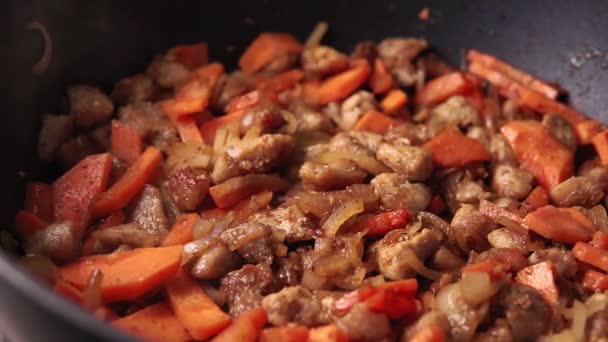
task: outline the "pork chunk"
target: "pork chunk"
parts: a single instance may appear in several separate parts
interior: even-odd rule
[[[351,130],[362,115],[369,111],[377,108],[377,103],[373,94],[367,91],[361,90],[356,92],[346,99],[345,99],[340,108],[341,120],[339,120],[338,124],[341,129],[347,131]]]
[[[272,271],[269,266],[264,264],[254,265],[246,264],[241,269],[228,273],[221,281],[220,290],[225,293],[230,315],[234,317],[247,310],[259,306],[262,302],[263,296],[273,281]]]
[[[450,98],[446,101],[436,107],[432,110],[430,119],[428,125],[434,135],[435,135],[445,128],[450,126],[464,128],[474,125],[480,125],[481,123],[477,109],[467,100],[462,96],[458,95]]]
[[[328,164],[324,164],[312,161],[308,161],[304,162],[299,171],[299,175],[302,180],[305,189],[308,188],[319,191],[342,189],[351,184],[361,183],[366,177],[367,173],[360,169],[357,163],[350,160],[341,159]]]
[[[26,241],[25,249],[28,254],[37,254],[47,256],[56,262],[61,263],[74,259],[80,254],[80,237],[79,230],[72,222],[65,222],[52,224],[42,230],[37,232],[30,238]]]
[[[461,250],[466,253],[472,250],[480,252],[486,249],[489,245],[487,238],[488,233],[495,228],[495,224],[488,218],[476,210],[474,206],[465,203],[454,215],[451,224],[453,235],[452,239],[456,240]]]
[[[155,235],[163,235],[167,233],[168,229],[168,222],[164,210],[163,200],[160,190],[152,185],[148,184],[145,185],[139,198],[135,203],[136,203],[132,213],[133,222],[137,223],[146,231]]]
[[[206,197],[210,184],[210,180],[205,170],[199,168],[190,167],[186,167],[172,170],[168,177],[168,187],[174,202],[181,211],[191,211],[197,208],[202,201]]]
[[[144,101],[152,100],[158,91],[157,86],[151,78],[143,74],[138,74],[131,77],[125,78],[116,83],[111,94],[113,101],[118,104],[123,105]]]
[[[496,166],[493,171],[492,184],[492,188],[498,195],[519,200],[524,199],[529,194],[532,189],[533,179],[533,175],[519,167],[504,163]]]
[[[249,221],[256,222],[269,226],[274,231],[278,231],[280,230],[285,233],[285,241],[290,242],[303,241],[312,239],[312,231],[315,227],[314,222],[302,213],[298,207],[294,205],[289,205],[270,210],[257,213],[253,215],[249,218]]]
[[[68,140],[72,134],[73,130],[73,117],[66,115],[60,115],[56,116],[52,115],[45,115],[42,122],[42,126],[39,137],[38,144],[38,152],[39,158],[43,161],[49,162],[53,160],[55,156],[55,153],[61,144]]]
[[[425,149],[419,147],[409,146],[396,146],[385,143],[381,143],[376,153],[376,158],[383,163],[399,174],[405,176],[407,180],[414,181],[423,181],[429,178],[433,168],[432,159],[432,153]]]
[[[410,183],[407,177],[396,173],[383,173],[372,179],[370,183],[374,190],[375,194],[379,197],[382,204],[385,209],[392,210],[403,208],[414,211],[420,211],[425,209],[431,200],[432,194],[430,190],[425,184],[419,183]]]
[[[82,127],[90,127],[96,124],[107,120],[111,117],[114,110],[114,106],[110,98],[99,89],[94,87],[83,85],[70,86],[67,91],[70,104],[70,113],[73,115],[76,125]]]
[[[180,63],[164,56],[157,56],[150,64],[144,73],[157,83],[161,88],[173,88],[182,83],[189,77],[190,73],[187,67]]]
[[[285,288],[279,292],[268,295],[262,300],[262,306],[266,311],[268,315],[268,321],[275,326],[282,326],[291,323],[295,323],[310,326],[325,324],[331,322],[331,313],[324,307],[319,299],[314,297],[311,291],[299,285]]]
[[[325,76],[341,72],[349,67],[349,59],[343,54],[328,46],[319,45],[311,48],[304,49],[301,55],[301,61],[303,70],[320,76]]]
[[[229,272],[237,268],[241,262],[240,256],[235,252],[231,251],[223,243],[218,243],[205,251],[194,264],[191,272],[194,277],[207,280],[214,280],[224,276]]]

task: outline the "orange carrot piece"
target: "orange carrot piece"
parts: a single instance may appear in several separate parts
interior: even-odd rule
[[[310,329],[308,342],[348,342],[348,338],[346,334],[335,324],[330,324],[328,325],[322,326],[315,328]]]
[[[14,227],[15,225],[15,231],[19,237],[21,239],[25,241],[31,237],[37,232],[45,229],[48,225],[48,223],[44,221],[29,211],[22,210],[16,213]]]
[[[465,273],[478,272],[488,273],[492,280],[499,280],[503,278],[507,274],[505,273],[508,269],[508,265],[498,260],[490,259],[486,259],[470,265],[465,266],[461,269],[461,273]]]
[[[54,284],[53,291],[57,294],[74,302],[78,304],[82,304],[84,299],[82,291],[77,288],[66,281],[62,279],[58,279]]]
[[[260,335],[259,342],[273,342],[277,341],[288,342],[308,342],[309,329],[305,326],[283,326],[281,327],[276,327],[263,329]]]
[[[577,242],[573,248],[572,252],[575,257],[581,261],[585,262],[601,269],[604,271],[608,272],[608,251],[592,246],[590,244],[583,242]]]
[[[501,131],[509,142],[513,150],[516,157],[522,166],[533,174],[539,184],[545,188],[545,190],[550,191],[561,182],[572,176],[574,168],[574,157],[572,152],[565,146],[555,139],[551,133],[540,122],[528,121],[512,121],[502,127]]]
[[[262,91],[258,89],[244,94],[236,97],[231,100],[226,107],[226,112],[230,113],[233,112],[249,108],[259,103],[263,97],[267,95]]]
[[[366,230],[368,231],[367,235],[383,235],[391,230],[405,226],[408,222],[409,214],[407,209],[399,209],[382,213],[368,217],[360,221],[356,225],[356,231],[361,231]]]
[[[549,204],[549,196],[546,190],[539,186],[536,187],[536,188],[532,190],[527,197],[524,202],[528,204],[535,209],[543,207]]]
[[[608,166],[608,129],[607,129],[597,134],[592,138],[592,142],[597,153],[602,163],[605,167]]]
[[[608,274],[601,273],[594,270],[586,270],[581,282],[584,288],[590,291],[595,291],[595,292],[608,290]]]
[[[215,135],[219,127],[230,122],[237,121],[241,120],[245,112],[241,110],[229,113],[222,116],[216,117],[208,121],[203,123],[199,128],[202,137],[204,141],[208,144],[213,144],[214,138],[215,140]]]
[[[375,94],[385,94],[394,87],[394,81],[392,76],[380,58],[376,58],[374,62],[374,69],[370,77],[369,82],[369,86]]]
[[[208,104],[208,94],[206,98],[198,98],[178,97],[164,100],[160,102],[160,107],[169,117],[173,119],[185,116],[191,114],[204,111]]]
[[[83,230],[89,225],[91,217],[91,212],[90,207],[94,202],[96,197],[105,190],[108,184],[112,165],[112,156],[108,153],[105,153],[88,156],[52,184],[53,190],[53,199],[55,222],[72,221],[78,228]]]
[[[600,133],[602,125],[599,121],[593,120],[587,120],[579,123],[574,126],[574,130],[576,137],[578,145],[587,145],[592,144],[593,137]]]
[[[143,150],[143,143],[141,138],[137,132],[129,126],[121,121],[116,120],[112,120],[111,127],[111,150],[113,155],[119,159],[131,164],[140,156]]]
[[[380,103],[380,107],[384,113],[390,115],[394,115],[398,113],[404,108],[408,101],[408,97],[406,93],[399,89],[395,89],[390,91]]]
[[[130,200],[142,190],[144,186],[153,176],[158,166],[163,161],[162,152],[155,147],[150,146],[144,152],[128,169],[122,177],[106,191],[100,194],[97,198],[92,207],[92,213],[94,217],[101,217],[123,208],[128,204]]]
[[[258,89],[259,89],[265,92],[274,93],[279,93],[283,91],[294,87],[299,82],[304,78],[304,72],[299,69],[292,69],[267,79],[261,79],[258,83]]]
[[[526,215],[522,221],[523,225],[546,238],[561,242],[572,243],[591,240],[593,234],[597,229],[589,219],[576,208],[558,208],[548,205]]]
[[[559,91],[556,87],[552,86],[541,80],[501,60],[494,56],[472,49],[467,52],[467,59],[471,62],[476,62],[505,75],[523,86],[536,91],[551,99],[557,98]]]
[[[199,79],[206,80],[211,89],[219,80],[221,76],[225,73],[225,69],[223,64],[215,62],[216,63],[211,63],[198,68],[193,71],[194,76]]]
[[[526,267],[517,273],[515,278],[515,282],[532,287],[538,291],[543,296],[546,301],[552,305],[558,304],[559,300],[559,291],[555,282],[556,272],[554,265],[551,261],[545,261],[543,262]]]
[[[197,143],[203,143],[204,141],[200,131],[196,124],[195,119],[191,116],[183,116],[174,119],[173,122],[175,125],[181,138],[182,142],[186,143],[190,142]]]
[[[230,316],[221,310],[204,291],[199,284],[187,276],[183,275],[179,275],[167,281],[166,288],[167,296],[178,319],[195,340],[205,340],[219,333],[230,324]]]
[[[475,87],[463,94],[463,95],[478,111],[482,118],[485,117],[484,109],[485,107],[485,102],[484,95],[480,87],[479,86],[475,86]]]
[[[289,182],[275,175],[261,174],[250,174],[248,175],[232,178],[220,184],[210,187],[209,192],[214,201],[219,208],[225,208],[230,207],[254,195],[263,191],[276,192],[284,191],[289,188]]]
[[[160,245],[165,247],[170,246],[182,245],[192,241],[193,239],[193,233],[192,229],[194,225],[200,218],[199,214],[193,213],[183,214],[177,217],[173,226],[170,231],[165,237]]]
[[[455,128],[449,127],[442,131],[432,139],[426,143],[423,147],[433,152],[433,161],[435,165],[446,168],[451,167],[458,167],[466,164],[472,162],[486,161],[490,159],[490,155],[482,144],[478,140],[464,136]]]
[[[432,199],[428,206],[427,210],[437,215],[439,215],[443,213],[447,208],[447,207],[440,195],[435,195]]]
[[[590,245],[604,250],[608,250],[608,234],[598,230],[593,235]]]
[[[347,97],[364,84],[372,72],[367,60],[360,59],[354,61],[351,69],[335,75],[323,81],[320,86],[317,93],[318,99],[317,99],[320,104],[326,104],[333,101],[341,100]]]
[[[375,110],[371,110],[363,115],[357,122],[354,126],[352,130],[359,131],[367,131],[379,134],[383,134],[391,128],[396,126],[400,124],[401,122]]]
[[[441,328],[436,325],[430,325],[425,327],[416,333],[410,340],[410,342],[444,342],[446,339],[445,334]]]
[[[241,314],[235,319],[233,321],[231,325],[213,339],[210,341],[215,342],[231,342],[235,341],[246,342],[253,342],[257,341],[258,336],[262,328],[267,322],[267,315],[264,309],[260,307],[251,309]]]
[[[426,83],[420,91],[418,91],[415,97],[415,103],[418,105],[429,105],[438,103],[443,101],[454,95],[463,94],[473,88],[475,84],[461,72],[453,72],[438,77]]]
[[[52,221],[54,216],[53,210],[52,193],[52,187],[48,184],[40,182],[29,182],[26,186],[25,202],[24,207],[26,211],[30,212],[41,219],[48,222]]]
[[[227,214],[230,210],[228,209],[212,208],[214,209],[208,209],[200,212],[200,214],[201,218],[206,219],[213,219],[221,217]]]
[[[59,272],[61,277],[81,290],[86,286],[91,272],[95,269],[99,269],[104,274],[101,286],[102,295],[104,303],[120,301],[134,300],[148,292],[159,287],[168,279],[175,275],[179,269],[181,257],[182,246],[170,246],[172,247],[141,248],[116,254],[100,255],[95,255],[81,258],[69,264],[62,266]]]
[[[167,55],[190,69],[196,68],[206,64],[208,61],[208,45],[205,43],[195,43],[197,44],[185,45],[178,45],[168,50]]]
[[[145,341],[165,342],[171,342],[190,341],[192,339],[180,321],[176,318],[168,304],[164,302],[154,304],[113,322],[112,325],[128,334],[140,338]]]
[[[418,281],[414,278],[406,279],[395,281],[386,282],[377,286],[366,286],[352,291],[342,296],[342,297],[335,301],[334,305],[334,309],[339,312],[346,313],[357,303],[364,302],[379,292],[390,291],[398,294],[404,297],[413,298],[418,290]],[[377,309],[381,309],[381,303],[375,303]]]
[[[258,71],[270,63],[277,58],[289,54],[299,54],[303,48],[301,44],[292,35],[284,33],[278,33],[264,32],[259,35],[249,46],[245,51],[239,60],[239,66],[244,72],[250,74]]]

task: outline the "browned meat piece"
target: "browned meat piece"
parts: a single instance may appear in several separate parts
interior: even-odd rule
[[[262,300],[262,306],[266,311],[268,315],[268,320],[272,325],[281,326],[291,323],[302,324],[308,326],[327,324],[331,322],[331,312],[325,309],[318,298],[315,298],[309,290],[301,286],[294,286],[284,288],[279,292],[268,295]]]
[[[514,248],[519,249],[525,252],[529,251],[529,246],[531,242],[529,235],[525,232],[523,233],[514,231],[508,228],[499,228],[494,230],[487,235],[487,239],[492,246],[496,248]]]
[[[121,105],[143,101],[152,100],[158,91],[157,86],[151,78],[143,74],[138,74],[131,77],[124,78],[115,84],[111,96],[114,102]]]
[[[181,211],[191,211],[197,208],[202,201],[207,195],[210,183],[209,175],[203,169],[191,167],[187,167],[183,168],[175,169],[168,175],[168,187],[172,195],[174,202]]]
[[[346,315],[337,319],[336,322],[342,331],[344,331],[350,340],[357,341],[379,341],[386,337],[390,334],[391,330],[390,322],[388,318],[385,314],[375,313],[369,310],[364,303],[358,303]]]
[[[70,104],[70,112],[74,119],[76,125],[82,127],[90,127],[97,123],[103,122],[111,117],[114,110],[114,106],[110,98],[97,88],[84,85],[70,86],[67,91]]]
[[[356,44],[350,56],[351,58],[355,59],[362,58],[368,60],[369,63],[373,65],[374,61],[377,57],[378,53],[376,45],[373,41],[363,41]]]
[[[531,341],[546,332],[549,325],[552,313],[552,309],[545,301],[540,293],[530,287],[514,284],[509,285],[511,286],[506,286],[501,292],[499,296],[500,302],[505,311],[505,315],[511,329],[514,341]]]
[[[298,207],[294,205],[284,206],[270,210],[259,212],[252,215],[248,220],[250,222],[257,222],[269,226],[275,232],[285,234],[285,240],[288,242],[303,241],[312,239],[312,231],[315,227],[315,225],[310,218],[306,217]]]
[[[492,161],[502,162],[517,163],[514,153],[509,143],[504,136],[500,133],[495,133],[490,138],[490,146],[489,151],[492,157]]]
[[[425,73],[429,78],[434,78],[457,70],[444,59],[435,53],[431,52],[423,54],[420,58],[422,61],[424,67]]]
[[[382,142],[378,148],[376,154],[376,158],[396,172],[404,176],[407,180],[414,181],[423,181],[429,178],[433,169],[432,156],[431,152],[423,148],[412,146],[396,146]]]
[[[157,56],[150,64],[144,73],[153,80],[160,86],[164,88],[172,88],[182,83],[189,77],[190,73],[187,67],[178,62],[162,56]]]
[[[494,229],[495,225],[491,220],[480,213],[472,205],[464,204],[454,215],[451,222],[452,231],[454,236],[452,238],[456,240],[461,250],[466,253],[472,250],[480,252],[488,248],[489,244],[487,240],[488,233]]]
[[[604,205],[599,204],[588,210],[586,214],[587,216],[598,229],[605,232],[608,231],[608,215]]]
[[[570,251],[559,248],[549,248],[547,249],[539,250],[530,255],[528,259],[531,264],[536,264],[545,261],[551,261],[555,268],[559,277],[573,277],[577,271],[577,264],[576,260]]]
[[[440,328],[444,333],[446,337],[450,337],[450,329],[451,331],[450,323],[444,314],[436,310],[433,310],[422,315],[412,326],[408,327],[402,336],[401,342],[406,342],[410,341],[413,336],[420,331],[425,328],[431,326],[435,326]]]
[[[87,156],[93,154],[100,152],[100,147],[95,144],[91,139],[84,135],[80,135],[80,136],[70,139],[62,144],[56,152],[58,159],[65,170],[69,169],[75,165],[81,160]]]
[[[136,200],[134,208],[131,215],[133,222],[137,223],[146,231],[155,235],[162,235],[167,233],[168,229],[168,224],[164,209],[161,193],[159,189],[147,183],[142,191],[140,197]]]
[[[91,140],[98,146],[102,148],[107,151],[111,150],[111,123],[110,122],[103,124],[96,127],[91,131],[90,131],[88,135]]]
[[[353,132],[347,133],[339,133],[333,136],[330,141],[328,148],[329,150],[333,150],[341,152],[351,152],[361,154],[366,154],[372,156],[376,148],[369,148],[375,146],[377,147],[381,140],[381,136],[373,133],[369,133],[368,139],[364,139],[365,144],[361,143],[359,138],[363,138],[363,135],[352,134]]]
[[[591,315],[587,319],[585,327],[585,331],[586,341],[591,342],[600,342],[608,340],[608,309],[604,309],[596,312]]]
[[[543,116],[542,124],[545,125],[556,139],[573,151],[576,150],[577,143],[576,138],[572,124],[565,119],[561,116],[557,114],[548,114]]]
[[[431,112],[431,116],[428,122],[428,126],[433,136],[437,134],[444,129],[449,126],[464,128],[471,126],[478,126],[482,124],[476,108],[467,100],[462,96],[458,95],[450,98],[446,101],[434,108]]]
[[[36,232],[33,236],[26,241],[25,250],[28,254],[37,254],[46,256],[59,263],[66,262],[79,256],[80,252],[80,241],[79,230],[70,222],[54,223],[40,231]]]
[[[393,127],[386,132],[384,136],[384,140],[391,143],[395,145],[418,146],[423,144],[431,138],[428,129],[426,125],[418,125],[408,122],[404,122],[403,124]]]
[[[317,191],[342,189],[349,185],[360,183],[366,178],[367,173],[360,169],[357,163],[350,160],[341,159],[329,164],[324,164],[311,161],[307,161],[300,167],[299,175],[302,180],[304,188]]]
[[[275,274],[277,281],[283,286],[294,286],[300,284],[301,279],[303,270],[301,257],[299,253],[295,252],[291,252],[285,257],[274,259],[276,260],[277,268]]]
[[[299,101],[296,101],[290,105],[289,109],[294,115],[298,123],[297,132],[317,132],[321,131],[326,132],[331,132],[334,128],[330,118],[313,108]]]
[[[166,152],[172,144],[179,141],[176,129],[163,111],[153,104],[149,102],[141,102],[122,107],[119,111],[118,116],[120,120],[124,122],[139,133],[139,134],[146,142],[150,143]]]
[[[229,307],[229,314],[234,317],[247,310],[261,305],[262,300],[267,288],[272,284],[273,278],[272,272],[269,266],[265,264],[254,265],[246,264],[241,269],[228,273],[221,281],[220,290],[226,294],[226,301]]]
[[[237,253],[229,250],[224,244],[218,243],[205,251],[193,265],[191,272],[194,277],[207,280],[214,280],[223,277],[229,272],[238,268],[241,262],[241,259]]]
[[[486,129],[480,126],[473,126],[468,128],[466,136],[477,140],[488,150],[490,150],[490,138]]]
[[[375,110],[378,106],[374,95],[367,91],[361,90],[356,92],[344,100],[340,108],[340,117],[337,123],[340,128],[345,131],[350,131],[362,115],[371,110]]]
[[[38,152],[39,158],[43,161],[49,162],[53,160],[56,152],[59,147],[71,137],[73,130],[73,120],[71,116],[65,115],[45,115],[42,122],[42,126],[39,137],[38,144]]]
[[[511,330],[507,321],[503,319],[497,319],[495,323],[487,330],[477,335],[474,340],[476,342],[510,342],[514,340],[512,335]]]
[[[385,39],[378,44],[378,54],[385,64],[392,72],[401,86],[407,87],[413,85],[417,79],[416,75],[417,71],[412,62],[417,55],[428,47],[427,41],[423,39],[407,38],[391,38]]]
[[[234,71],[225,77],[221,84],[217,88],[219,92],[217,95],[216,103],[218,107],[223,109],[233,98],[244,94],[254,89],[256,84],[255,80],[252,76],[245,74],[240,71]]]
[[[567,179],[552,189],[550,196],[551,200],[556,206],[565,207],[579,206],[589,208],[599,203],[604,197],[604,190],[602,186],[598,186],[599,182],[592,176],[579,176]]]
[[[230,250],[236,250],[247,262],[254,263],[259,263],[272,264],[274,258],[275,242],[271,236],[272,230],[269,226],[256,222],[246,222],[230,228],[222,232],[220,236],[222,240],[226,243]]]
[[[95,231],[91,233],[91,238],[93,242],[91,254],[102,254],[109,253],[121,246],[126,245],[134,248],[147,247],[152,247],[157,246],[160,240],[160,236],[156,234],[152,234],[142,229],[142,227],[135,223],[129,223],[113,227]]]
[[[211,176],[214,183],[217,184],[231,178],[252,173],[264,173],[269,171],[278,166],[287,160],[294,146],[294,140],[292,136],[280,134],[265,134],[258,138],[249,140],[244,140],[233,146],[229,147],[223,155],[219,157],[215,163]]]
[[[319,45],[311,48],[304,49],[301,55],[301,61],[303,70],[319,76],[325,76],[337,73],[347,69],[349,66],[349,60],[347,56],[328,46]]]
[[[263,100],[263,101],[251,107],[246,109],[240,124],[240,129],[241,133],[246,133],[250,128],[255,127],[260,129],[262,133],[271,133],[276,129],[284,125],[286,122],[281,113],[281,109],[273,103]]]
[[[437,250],[433,255],[430,261],[430,267],[437,270],[442,271],[451,271],[456,270],[460,268],[465,264],[465,260],[460,257],[460,256],[444,246],[440,246]]]
[[[478,204],[480,200],[490,198],[491,194],[485,191],[482,182],[475,180],[474,176],[468,171],[456,171],[451,173],[442,181],[441,186],[444,192],[444,199],[449,209],[454,213],[463,204]]]
[[[533,175],[526,171],[516,166],[509,164],[501,163],[494,168],[492,178],[492,188],[498,195],[519,200],[524,199],[529,194],[532,189]]]
[[[213,149],[211,146],[204,144],[190,142],[184,143],[179,142],[171,145],[165,164],[165,169],[169,172],[183,168],[195,168],[204,170],[208,170],[211,166],[212,162]]]
[[[382,136],[378,134],[370,132],[362,131],[352,131],[347,134],[354,139],[353,141],[362,146],[373,152],[377,150],[382,140]]]
[[[432,196],[430,189],[425,184],[419,183],[410,183],[405,176],[394,173],[383,173],[372,179],[370,183],[385,209],[392,210],[403,208],[414,211],[420,211],[427,208]]]

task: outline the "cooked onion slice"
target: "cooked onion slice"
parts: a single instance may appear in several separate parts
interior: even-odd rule
[[[360,200],[353,200],[345,203],[341,206],[336,209],[328,218],[323,225],[322,229],[325,233],[327,237],[334,237],[337,233],[339,229],[347,220],[356,215],[364,211],[364,203]]]
[[[94,269],[91,273],[87,283],[87,285],[83,291],[83,305],[87,310],[92,311],[96,309],[101,306],[102,301],[101,284],[103,279],[103,275],[102,271],[98,269]]]
[[[35,63],[32,67],[32,74],[39,76],[43,74],[48,68],[51,62],[53,53],[53,42],[49,32],[45,26],[39,22],[33,21],[27,25],[27,29],[32,30],[37,30],[41,33],[43,40],[43,53],[39,61]]]
[[[417,273],[429,279],[436,280],[440,278],[443,273],[427,268],[424,264],[411,249],[406,249],[403,255],[404,260],[408,265],[411,268]]]
[[[328,29],[328,25],[327,22],[321,21],[315,25],[315,26],[313,30],[309,36],[308,37],[305,43],[305,47],[308,48],[314,47],[319,45],[322,39],[326,33]]]

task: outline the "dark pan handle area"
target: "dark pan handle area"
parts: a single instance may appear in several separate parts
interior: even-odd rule
[[[359,40],[379,40],[387,36],[424,36],[454,64],[458,64],[463,50],[472,47],[494,54],[548,81],[557,82],[568,91],[573,105],[590,116],[608,123],[608,21],[608,2],[591,0],[567,1],[430,0],[426,1],[403,0],[373,1],[326,0],[288,1],[281,0],[149,1],[9,0],[0,4],[0,47],[0,70],[4,83],[0,96],[2,123],[0,127],[0,154],[3,159],[0,176],[2,182],[0,220],[2,227],[10,227],[15,211],[22,206],[23,185],[26,181],[51,177],[53,171],[36,163],[36,141],[42,113],[60,113],[66,110],[64,96],[66,86],[75,83],[98,84],[109,90],[115,80],[143,69],[151,57],[178,43],[209,41],[212,58],[233,64],[248,42],[260,31],[290,31],[303,40],[318,20],[326,20],[331,27],[326,42],[347,51]],[[3,333],[16,341],[48,341],[83,340],[94,341],[116,340],[119,336],[71,306],[60,301],[19,274],[6,257],[0,255],[0,341]],[[35,20],[46,25],[54,41],[53,61],[46,73],[39,77],[32,76],[31,67],[43,51],[40,34],[25,29],[27,23]],[[420,21],[416,14],[424,7],[430,7],[432,18],[427,22]]]

